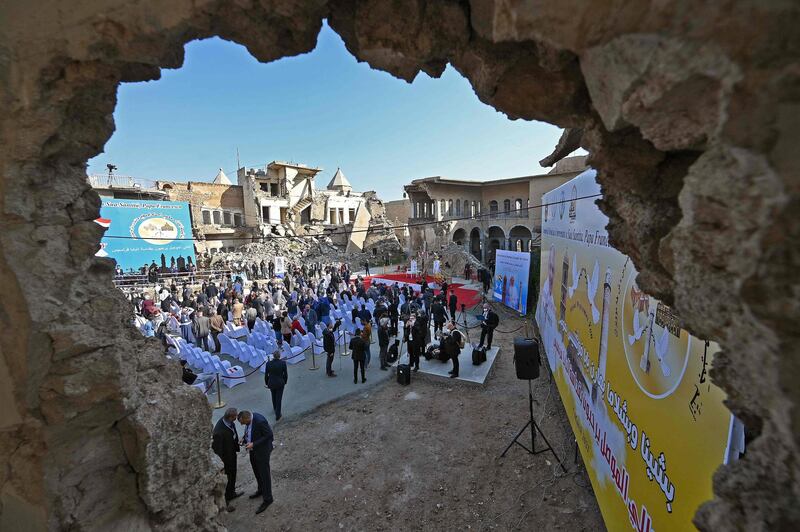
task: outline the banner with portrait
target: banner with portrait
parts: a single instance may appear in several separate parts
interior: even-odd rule
[[[524,315],[527,310],[527,301],[531,254],[527,252],[508,251],[497,249],[495,256],[495,271],[492,289],[492,296],[493,300],[500,302],[517,312]]]
[[[544,195],[540,293],[536,317],[546,354],[608,530],[693,530],[692,519],[699,505],[712,498],[712,475],[719,465],[737,457],[743,446],[742,428],[723,404],[724,394],[707,376],[717,345],[694,337],[681,328],[679,316],[668,306],[644,293],[637,285],[637,273],[631,259],[609,245],[606,227],[608,220],[595,204],[601,191],[592,169]]]

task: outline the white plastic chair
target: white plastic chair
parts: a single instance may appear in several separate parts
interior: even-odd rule
[[[294,363],[289,360],[294,360],[295,356],[300,354],[303,350],[303,348],[299,346],[291,347],[287,342],[283,342],[281,349],[282,357],[289,363]]]
[[[322,355],[324,351],[324,344],[322,339],[317,339],[312,333],[308,333],[306,337],[309,343],[313,346],[312,349],[314,355]]]
[[[292,347],[300,346],[301,344],[302,339],[302,335],[296,330],[295,329],[292,333],[290,345],[291,344]]]
[[[222,360],[221,363],[223,370],[221,373],[221,382],[229,388],[235,387],[240,384],[244,384],[246,380],[245,378],[228,378],[231,377],[244,377],[244,372],[242,367],[237,365],[233,367],[228,361]]]

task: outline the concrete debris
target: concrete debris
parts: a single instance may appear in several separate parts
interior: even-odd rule
[[[198,263],[201,268],[239,270],[243,267],[257,263],[274,261],[275,256],[282,256],[288,264],[298,264],[305,262],[342,262],[350,265],[352,271],[360,271],[363,267],[363,263],[367,261],[374,265],[382,265],[388,262],[394,263],[404,258],[403,250],[393,232],[388,230],[388,234],[374,236],[370,233],[371,240],[369,250],[346,253],[343,245],[326,235],[307,235],[303,237],[267,237],[261,242],[245,244],[234,251],[198,256]]]
[[[447,277],[463,277],[465,264],[471,264],[473,271],[476,271],[484,266],[475,256],[468,252],[462,246],[452,243],[441,249],[438,253],[442,273]]]

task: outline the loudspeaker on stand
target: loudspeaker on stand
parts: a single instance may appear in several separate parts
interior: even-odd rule
[[[538,342],[533,339],[518,337],[514,339],[514,361],[517,379],[528,380],[538,379],[539,375],[540,359]]]

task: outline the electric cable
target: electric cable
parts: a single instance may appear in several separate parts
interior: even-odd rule
[[[244,240],[252,242],[262,239],[266,240],[279,239],[315,239],[320,236],[349,235],[374,231],[368,227],[367,229],[358,229],[326,232],[319,235],[301,235],[297,236],[287,235],[273,235],[261,237],[224,237],[211,239],[179,238],[140,237],[119,235],[104,235],[102,238],[132,240],[146,240],[151,241],[155,240],[176,241],[211,241],[220,240],[231,241]],[[512,213],[530,210],[563,203],[603,196],[599,193],[580,197],[555,201],[511,210],[478,214],[473,216],[449,218],[445,220],[410,223],[394,226],[391,230],[412,228],[422,226],[469,220],[485,221],[486,217],[495,218]]]

